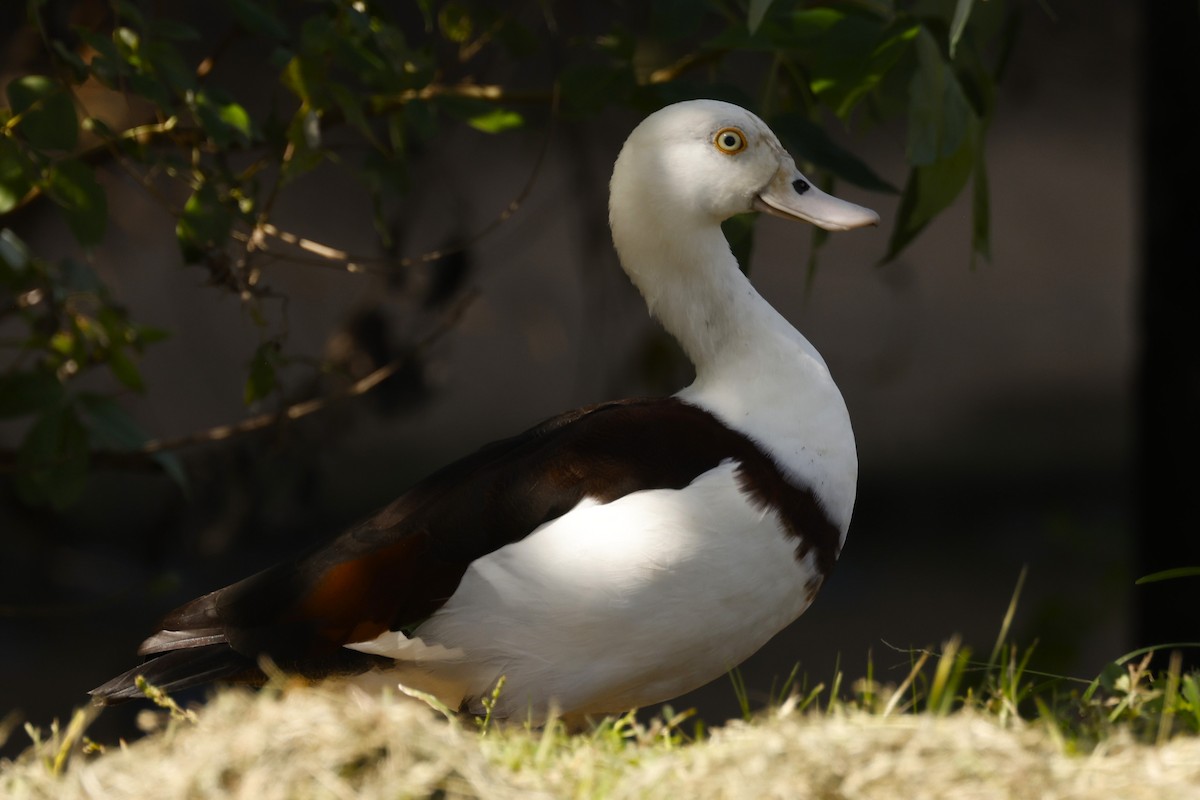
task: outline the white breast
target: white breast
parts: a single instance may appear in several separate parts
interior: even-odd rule
[[[816,573],[810,557],[795,559],[797,541],[785,534],[774,513],[757,508],[738,486],[735,463],[725,462],[681,490],[643,490],[602,506],[588,501],[521,540],[474,562],[451,599],[409,638],[393,632],[352,648],[397,659],[397,681],[435,694],[453,708],[465,702],[473,711],[502,674],[507,678],[496,714],[541,719],[553,702],[563,712],[578,714],[618,711],[664,700],[702,685],[737,665],[803,612],[812,600],[809,581]]]
[[[797,485],[811,489],[821,500],[823,510],[838,528],[844,545],[856,496],[858,459],[850,417],[842,396],[825,363],[808,341],[779,317],[780,330],[764,335],[743,337],[752,345],[700,373],[696,381],[675,396],[712,414],[729,427],[754,440]]]

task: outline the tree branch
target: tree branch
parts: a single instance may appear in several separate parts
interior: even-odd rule
[[[476,289],[465,293],[417,343],[404,355],[378,368],[344,389],[327,396],[295,403],[277,411],[258,415],[232,424],[222,425],[180,436],[149,440],[138,449],[129,451],[95,450],[91,452],[89,458],[92,465],[116,469],[145,470],[153,467],[152,456],[159,453],[176,451],[195,446],[229,440],[271,427],[295,421],[322,411],[335,403],[367,394],[397,372],[412,359],[423,353],[455,327],[480,294]],[[0,453],[0,473],[15,472],[17,464],[17,452],[3,449]]]
[[[296,262],[335,267],[353,273],[389,274],[396,268],[410,267],[435,261],[466,249],[488,236],[517,212],[531,193],[540,175],[553,139],[558,106],[558,85],[551,94],[551,116],[540,145],[538,154],[526,182],[509,203],[490,221],[480,229],[452,247],[435,249],[415,256],[398,258],[383,256],[357,255],[280,229],[265,220],[257,225],[255,231],[249,234],[234,232],[234,236],[259,252]],[[270,250],[262,236],[270,236],[315,256],[311,259],[297,254],[283,254]]]
[[[322,410],[336,402],[353,398],[368,393],[394,374],[414,357],[424,352],[454,327],[477,298],[479,293],[473,290],[466,293],[409,352],[377,369],[335,394],[290,405],[276,412],[261,414],[233,424],[218,426],[183,436],[148,441],[137,452],[145,457],[164,451],[173,451],[196,445],[221,441],[306,417]]]
[[[499,85],[481,85],[472,83],[448,84],[433,83],[421,88],[390,95],[377,95],[368,100],[371,113],[378,115],[390,112],[414,101],[424,101],[442,97],[456,97],[483,100],[496,103],[540,104],[557,105],[558,87],[550,91],[510,91]],[[157,144],[167,140],[179,147],[194,147],[205,141],[208,135],[200,127],[180,126],[176,116],[161,123],[150,123],[130,128],[75,153],[74,157],[93,166],[120,157],[119,144],[135,140],[144,145]],[[20,211],[44,195],[40,186],[35,186],[8,211],[0,215],[0,219]],[[344,122],[344,115],[339,109],[326,109],[321,112],[321,122],[327,126]]]

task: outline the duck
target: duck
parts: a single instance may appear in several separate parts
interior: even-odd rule
[[[613,400],[562,413],[512,437],[494,442],[430,475],[374,515],[330,541],[176,608],[137,650],[146,661],[89,692],[102,705],[144,696],[137,676],[168,692],[212,682],[263,682],[266,658],[283,671],[314,679],[336,676],[364,686],[402,686],[460,712],[539,722],[548,718],[585,719],[669,700],[720,677],[746,659],[807,609],[833,568],[846,539],[857,489],[857,451],[846,403],[818,350],[754,289],[723,236],[721,222],[752,210],[838,232],[879,223],[876,212],[825,193],[807,178],[762,119],[741,107],[717,100],[690,100],[662,107],[635,126],[615,160],[610,186],[609,222],[616,254],[653,316],[677,340],[696,371],[694,381],[672,396]]]

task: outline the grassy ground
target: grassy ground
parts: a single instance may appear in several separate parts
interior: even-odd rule
[[[43,733],[27,728],[36,743],[15,762],[0,765],[0,798],[390,798],[398,797],[627,798],[729,797],[743,798],[1200,798],[1200,675],[1180,674],[1177,661],[1157,675],[1139,658],[1129,658],[1090,685],[1029,675],[1015,656],[979,664],[952,642],[938,654],[914,653],[912,673],[896,687],[879,687],[869,676],[846,687],[836,676],[831,686],[788,686],[786,698],[767,710],[707,731],[686,714],[671,714],[641,724],[632,715],[607,720],[584,732],[570,733],[557,723],[538,730],[449,715],[406,697],[375,697],[342,687],[289,685],[284,679],[258,693],[229,690],[220,693],[198,713],[179,709],[162,696],[156,731],[136,743],[99,748],[84,736],[88,713],[80,713],[68,726]]]

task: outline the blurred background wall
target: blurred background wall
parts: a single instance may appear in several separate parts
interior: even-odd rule
[[[872,659],[877,678],[899,682],[911,660],[906,648],[935,646],[957,633],[980,654],[989,652],[1022,567],[1029,573],[1017,615],[1016,640],[1036,647],[1035,667],[1089,677],[1128,648],[1131,593],[1131,373],[1134,354],[1137,22],[1134,5],[1109,1],[1054,3],[1055,18],[1029,10],[989,138],[994,258],[970,267],[969,213],[964,204],[942,217],[895,263],[879,266],[896,199],[844,188],[839,192],[882,213],[882,229],[834,235],[810,282],[805,278],[810,231],[772,219],[760,220],[750,273],[763,293],[823,351],[855,420],[862,468],[858,506],[842,561],[813,608],[743,667],[755,701],[798,662],[811,683],[831,680],[837,663],[852,681]],[[183,460],[193,478],[189,497],[157,474],[99,472],[81,504],[63,515],[23,507],[0,487],[4,548],[0,576],[0,710],[18,708],[38,724],[68,713],[89,688],[134,664],[137,643],[174,604],[238,578],[364,515],[440,464],[573,405],[630,394],[671,392],[689,379],[616,264],[606,230],[606,188],[611,163],[636,117],[615,110],[593,124],[561,124],[532,192],[517,215],[470,249],[458,267],[481,295],[415,369],[378,397],[367,396],[279,432],[186,451]],[[177,244],[155,201],[115,171],[108,175],[111,232],[95,266],[140,320],[175,332],[144,358],[150,393],[128,401],[145,427],[160,436],[178,435],[243,418],[242,383],[258,334],[233,296],[201,288],[205,274],[178,266]],[[538,156],[538,133],[487,136],[463,129],[439,141],[415,166],[413,194],[402,217],[402,251],[415,253],[484,226],[520,190]],[[401,285],[309,266],[280,264],[266,279],[288,295],[289,345],[317,353],[367,325],[384,342],[420,335],[441,313],[423,308],[432,272]],[[311,180],[278,211],[281,226],[353,252],[374,239],[369,216],[332,172]],[[903,137],[888,130],[840,140],[894,183],[903,183]],[[734,712],[737,704],[726,680],[673,704],[696,705],[710,722]],[[22,236],[39,243],[67,236],[53,213],[23,216]],[[128,711],[101,722],[125,731]],[[0,442],[13,447],[16,431],[0,427]]]

